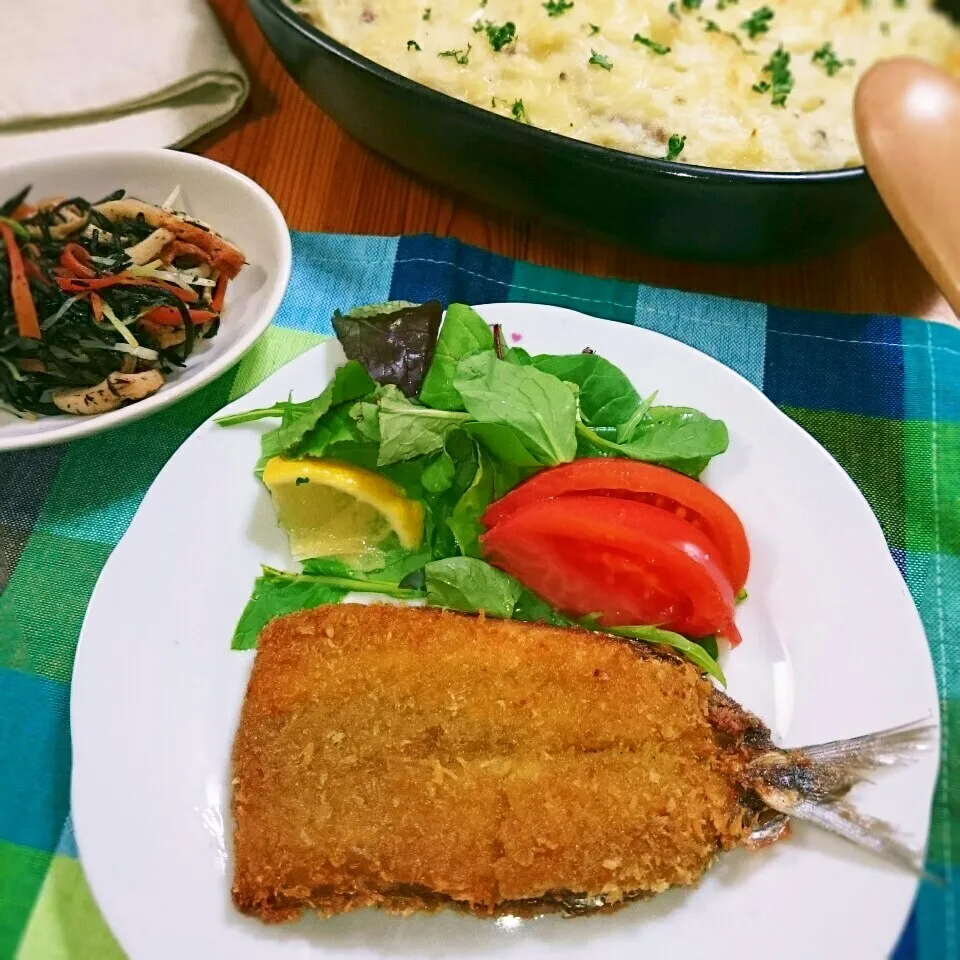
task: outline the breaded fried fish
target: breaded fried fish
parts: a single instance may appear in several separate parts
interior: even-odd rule
[[[922,744],[924,731],[914,727],[802,751],[777,751],[764,724],[714,688],[691,664],[663,651],[598,633],[468,616],[431,609],[340,604],[275,619],[261,635],[233,752],[235,847],[234,903],[242,911],[268,921],[291,920],[308,907],[328,915],[374,904],[398,912],[453,906],[480,915],[597,911],[699,880],[720,851],[772,842],[785,832],[789,815],[805,817],[916,866],[913,856],[889,834],[842,804],[841,798],[868,768]]]

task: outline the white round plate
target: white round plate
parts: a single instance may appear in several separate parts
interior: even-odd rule
[[[294,569],[266,491],[252,475],[263,423],[223,429],[211,422],[200,427],[162,470],[100,578],[84,623],[74,673],[71,712],[74,759],[72,811],[83,865],[104,915],[133,960],[303,958],[551,958],[743,958],[776,954],[778,960],[807,960],[818,942],[834,957],[882,958],[892,949],[915,892],[914,878],[802,823],[791,839],[762,852],[725,854],[695,890],[675,890],[608,916],[484,921],[450,912],[401,918],[373,910],[272,928],[238,914],[231,906],[230,751],[253,654],[230,651],[230,636],[262,562]],[[711,358],[664,336],[547,305],[501,304],[477,308],[488,321],[502,323],[531,352],[574,353],[587,346],[620,364],[643,395],[657,388],[659,402],[700,407],[730,426],[731,449],[712,463],[705,478],[742,516],[754,551],[748,599],[737,616],[745,641],[724,662],[731,695],[764,718],[785,745],[815,743],[938,716],[934,674],[921,623],[868,505],[835,460],[746,381]],[[937,766],[933,753],[856,791],[856,802],[902,827],[918,845],[925,842]],[[298,358],[227,410],[234,411],[317,395],[344,357],[331,341]],[[151,590],[143,579],[144,562],[165,573]],[[183,497],[202,475],[204,495]]]
[[[0,201],[32,183],[31,199],[60,195],[97,199],[123,187],[130,196],[161,204],[179,184],[182,193],[177,205],[208,223],[243,250],[249,263],[228,287],[221,327],[216,337],[200,344],[183,369],[169,375],[165,386],[153,396],[110,413],[88,417],[63,415],[24,420],[0,409],[0,452],[53,444],[103,431],[148,415],[198,390],[236,363],[272,321],[285,291],[291,270],[291,242],[284,218],[272,198],[256,183],[236,171],[203,157],[162,149],[133,149],[86,152],[27,162],[0,169]]]

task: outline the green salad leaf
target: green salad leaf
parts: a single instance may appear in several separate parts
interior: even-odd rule
[[[482,449],[478,454],[476,473],[470,485],[455,505],[447,522],[449,527],[455,538],[460,551],[464,556],[480,558],[481,554],[479,536],[485,530],[479,519],[493,501],[495,494],[495,469],[492,458]]]
[[[621,637],[672,647],[682,653],[704,672],[718,680],[722,685],[726,686],[725,677],[718,663],[702,645],[678,633],[651,626],[604,627],[604,631]]]
[[[231,645],[233,650],[247,650],[256,648],[259,634],[271,619],[301,610],[310,609],[324,604],[341,602],[348,590],[297,577],[277,576],[266,572],[255,581],[253,592],[242,613],[235,629]]]
[[[469,414],[477,421],[511,428],[527,452],[540,464],[553,465],[573,460],[576,454],[576,400],[570,389],[560,380],[531,366],[518,366],[498,359],[492,350],[470,356],[458,362],[454,383]]]
[[[412,404],[408,401],[403,402],[382,398],[379,404],[379,424],[380,442],[378,465],[384,465],[426,454],[433,454],[443,448],[447,434],[468,419],[468,415],[451,411],[437,410]]]
[[[609,361],[594,353],[581,353],[570,355],[539,355],[533,359],[533,364],[538,370],[552,375],[565,382],[575,383],[579,389],[578,397],[581,416],[587,424],[617,425],[629,419],[642,401],[631,382],[621,370]]]
[[[492,617],[508,619],[512,616],[515,604],[523,591],[521,584],[513,578],[481,560],[469,557],[451,557],[428,563],[425,568],[427,601],[430,605],[468,613],[483,612]]]
[[[433,360],[427,372],[419,397],[420,401],[427,406],[444,410],[461,411],[465,409],[459,393],[453,386],[458,361],[472,354],[494,349],[494,340],[492,331],[485,321],[470,306],[454,303],[448,307],[438,338]]]
[[[429,494],[441,494],[452,487],[456,474],[456,466],[453,459],[445,448],[430,459],[424,466],[422,476],[422,482],[425,489]]]
[[[529,452],[522,441],[520,432],[508,424],[484,423],[471,421],[464,424],[462,429],[469,435],[474,438],[491,454],[503,462],[521,468],[539,468],[541,464],[534,455]]]
[[[652,406],[638,423],[635,432],[625,440],[619,441],[603,436],[604,431],[593,430],[581,423],[577,423],[577,431],[587,448],[592,450],[594,455],[621,456],[665,466],[690,476],[697,477],[713,457],[722,453],[727,449],[730,438],[725,424],[691,408],[663,406]]]

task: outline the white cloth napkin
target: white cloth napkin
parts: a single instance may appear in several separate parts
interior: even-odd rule
[[[227,44],[205,0],[0,0],[0,165],[77,150],[99,147],[160,147],[184,145],[234,116],[250,92],[248,78]]]

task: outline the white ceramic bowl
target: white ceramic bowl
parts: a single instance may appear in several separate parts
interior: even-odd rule
[[[144,417],[196,391],[235,364],[273,320],[287,286],[291,267],[291,241],[283,216],[272,198],[252,180],[221,164],[194,155],[162,149],[133,149],[87,152],[39,160],[0,169],[0,202],[32,183],[31,198],[59,195],[99,198],[119,188],[143,200],[160,204],[179,185],[182,193],[177,205],[208,223],[243,250],[249,263],[228,287],[221,327],[216,337],[200,346],[183,369],[169,375],[165,386],[154,396],[109,413],[93,417],[49,416],[27,421],[0,410],[0,452],[42,446],[96,433]]]

